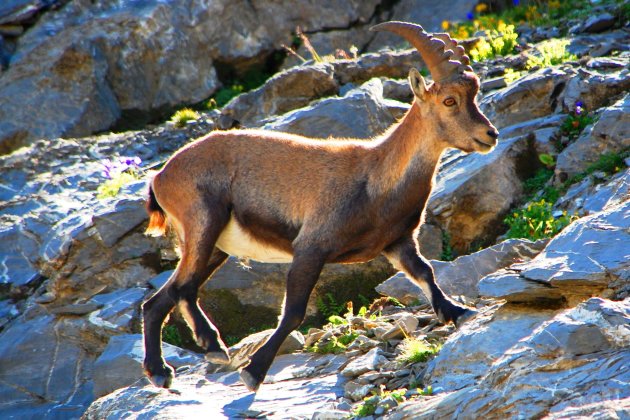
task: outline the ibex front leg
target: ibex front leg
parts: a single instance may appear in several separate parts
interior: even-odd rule
[[[445,323],[454,322],[457,327],[476,314],[475,310],[459,305],[446,296],[436,283],[434,279],[434,275],[431,265],[419,253],[415,242],[411,236],[400,240],[389,247],[383,253],[396,269],[404,272],[407,276],[418,284],[431,304],[440,321]]]
[[[318,279],[324,264],[325,259],[321,256],[312,252],[308,252],[303,254],[295,253],[292,265],[287,276],[286,292],[283,310],[278,327],[265,343],[250,357],[251,363],[241,370],[241,379],[250,391],[256,391],[263,381],[270,366],[279,348],[289,334],[301,324],[304,318],[309,297]]]

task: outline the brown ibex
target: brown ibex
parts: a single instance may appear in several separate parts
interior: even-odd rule
[[[460,324],[476,312],[449,300],[435,283],[431,266],[419,253],[415,235],[421,223],[440,157],[445,149],[451,147],[467,152],[488,153],[497,143],[498,131],[480,111],[476,103],[480,80],[473,72],[463,48],[446,34],[429,35],[418,25],[401,22],[386,22],[371,28],[393,32],[407,39],[421,54],[435,82],[428,85],[416,69],[410,69],[409,82],[415,98],[407,114],[384,134],[372,140],[316,140],[294,135],[256,130],[236,130],[212,133],[177,151],[152,181],[147,205],[150,215],[149,233],[162,234],[168,220],[180,241],[181,259],[177,268],[166,284],[143,305],[145,352],[144,369],[154,385],[169,387],[174,373],[161,354],[161,328],[166,316],[177,305],[209,360],[216,363],[229,363],[228,352],[217,331],[198,305],[198,289],[230,255],[266,262],[290,262],[283,311],[277,329],[250,358],[250,363],[241,370],[241,379],[250,390],[258,390],[282,342],[303,320],[308,299],[325,264],[365,262],[383,253],[393,265],[419,284],[441,321]]]

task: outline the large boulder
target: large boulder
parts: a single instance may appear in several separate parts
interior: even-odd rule
[[[492,240],[501,233],[497,224],[511,207],[518,202],[523,192],[522,181],[531,175],[536,166],[527,165],[534,154],[534,146],[525,135],[499,141],[495,150],[486,155],[476,154],[464,155],[459,152],[448,154],[443,159],[434,189],[428,203],[427,210],[431,220],[437,223],[450,234],[452,245],[460,253],[467,252],[472,242]]]
[[[307,107],[290,112],[265,124],[264,129],[287,132],[304,135],[310,137],[325,138],[330,137],[371,138],[383,132],[395,122],[395,118],[405,109],[405,105],[395,101],[388,100],[383,98],[383,86],[380,79],[373,79],[360,87],[350,91],[343,97],[337,97],[322,99]]]
[[[563,181],[576,174],[583,172],[590,165],[598,160],[600,155],[606,153],[616,153],[630,149],[630,93],[625,96],[611,106],[604,108],[596,122],[585,130],[576,141],[572,143],[558,155],[557,164],[555,170],[558,180]]]
[[[556,111],[560,105],[559,97],[565,87],[568,80],[575,75],[575,70],[569,67],[559,67],[555,66],[538,70],[520,79],[507,87],[493,92],[482,99],[479,106],[498,129],[511,125],[546,116]]]
[[[256,394],[252,394],[239,380],[237,372],[209,374],[198,370],[175,378],[173,386],[177,392],[142,384],[118,390],[94,402],[84,414],[86,420],[106,419],[113,420],[125,415],[137,418],[178,418],[199,416],[199,413],[208,413],[217,418],[254,418],[262,416],[274,418],[310,418],[313,412],[324,407],[329,407],[343,395],[345,379],[333,373],[348,361],[344,356],[301,354],[278,356],[271,367],[264,384]]]
[[[19,39],[17,49],[0,81],[0,153],[6,153],[40,138],[52,138],[60,136],[83,136],[109,128],[124,116],[126,125],[133,119],[145,121],[179,104],[199,102],[212,94],[220,85],[215,68],[216,61],[223,66],[248,68],[255,64],[262,64],[283,43],[288,44],[297,25],[309,31],[331,27],[346,27],[355,22],[367,21],[378,4],[378,0],[313,3],[307,1],[293,2],[268,2],[187,0],[183,1],[169,1],[129,2],[106,1],[95,5],[85,1],[73,1],[43,15],[37,24]]]
[[[524,417],[573,418],[600,416],[604,418],[625,418],[630,408],[630,388],[626,385],[630,379],[630,352],[626,351],[630,343],[630,299],[618,302],[593,298],[571,309],[561,312],[541,323],[544,317],[539,314],[531,314],[530,319],[538,317],[539,321],[525,329],[520,329],[519,320],[515,320],[511,330],[508,321],[505,329],[496,328],[504,319],[477,330],[478,342],[491,343],[494,354],[475,369],[473,378],[460,371],[463,359],[478,365],[478,358],[471,359],[470,349],[477,355],[479,347],[473,341],[461,346],[467,354],[445,353],[447,344],[429,367],[434,389],[454,390],[449,393],[440,393],[427,404],[404,404],[392,419],[456,416],[498,418]],[[518,329],[521,333],[529,330],[523,338],[515,342],[509,337]],[[455,376],[460,382],[451,382]]]
[[[479,284],[480,294],[510,301],[535,303],[553,300],[574,303],[594,294],[603,292],[608,289],[607,294],[611,295],[629,292],[630,261],[626,252],[630,247],[630,236],[628,232],[630,221],[627,214],[630,210],[630,199],[602,211],[577,220],[566,228],[548,244],[544,251],[529,262],[512,265],[509,269],[492,274],[482,279]]]
[[[32,318],[21,318],[21,322],[14,322],[0,334],[0,393],[3,403],[0,409],[0,417],[5,418],[61,417],[70,418],[78,418],[93,399],[91,378],[95,354],[93,346],[81,333],[80,325],[71,318],[56,319],[56,317],[38,312],[31,312]]]

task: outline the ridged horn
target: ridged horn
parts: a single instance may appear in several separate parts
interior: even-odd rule
[[[406,22],[391,21],[378,24],[370,28],[371,31],[388,31],[399,35],[405,39],[418,50],[432,76],[434,81],[438,82],[442,82],[457,75],[464,70],[472,70],[469,65],[469,60],[461,46],[458,46],[456,41],[448,37],[445,42],[443,35],[436,37],[430,35],[419,25]],[[463,61],[455,61],[459,59]]]

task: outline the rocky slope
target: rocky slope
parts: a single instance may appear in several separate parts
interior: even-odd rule
[[[220,28],[209,2],[101,2],[97,7],[86,1],[12,1],[0,7],[0,31],[8,58],[0,79],[0,141],[7,152],[17,145],[31,144],[0,159],[0,418],[136,418],[140,417],[189,418],[201,412],[232,418],[343,418],[362,404],[374,404],[375,415],[396,418],[492,417],[623,418],[630,414],[630,171],[627,160],[610,173],[593,166],[603,154],[626,154],[630,145],[630,35],[628,28],[588,21],[576,26],[568,47],[579,59],[531,71],[509,85],[502,76],[505,68],[522,69],[523,54],[474,64],[483,84],[482,108],[503,133],[496,151],[484,156],[449,152],[443,159],[421,237],[423,253],[436,260],[452,251],[463,256],[453,261],[432,261],[440,284],[451,295],[479,308],[482,313],[458,331],[438,324],[415,285],[380,259],[364,265],[327,267],[308,309],[314,315],[322,302],[339,303],[326,298],[331,290],[343,290],[353,298],[365,283],[409,306],[401,309],[380,301],[369,314],[347,316],[338,327],[293,334],[257,395],[246,392],[234,371],[267,333],[249,337],[231,348],[234,364],[222,370],[203,361],[198,353],[165,344],[167,360],[179,370],[171,391],[150,387],[141,372],[142,350],[138,312],[140,303],[165,281],[176,259],[168,239],[145,238],[145,176],[180,146],[209,131],[238,125],[320,136],[348,136],[368,138],[383,131],[407,110],[411,98],[404,79],[410,66],[419,64],[417,53],[408,50],[372,52],[353,59],[289,67],[258,88],[180,128],[169,123],[124,133],[72,138],[108,128],[120,118],[202,100],[220,85],[216,63],[244,68],[267,57],[299,23],[322,51],[344,37],[363,39],[360,50],[390,43],[391,39],[367,39],[365,26],[386,16],[412,20],[415,2],[402,0],[386,10],[379,1],[342,3],[332,22],[323,9],[289,17],[255,2],[222,8],[224,26]],[[247,268],[232,259],[203,290],[202,304],[230,334],[255,316],[259,326],[273,326],[282,300],[285,265],[253,264]],[[540,154],[554,156],[554,182],[562,193],[552,211],[576,215],[572,223],[550,241],[504,240],[503,218],[526,199],[528,181],[541,169]],[[125,184],[117,195],[102,197],[106,159],[140,157],[139,180]],[[418,363],[400,361],[403,338],[415,337],[443,344],[436,357]],[[595,118],[576,138],[569,138],[562,126],[579,102]],[[303,345],[323,347],[352,331],[358,336],[342,354],[302,352]],[[407,387],[402,403],[386,391]],[[540,33],[522,33],[523,38],[535,43]],[[242,34],[243,38],[222,39],[223,32]],[[6,36],[7,24],[24,28]],[[463,0],[453,5],[468,10],[472,6]],[[182,30],[174,34],[163,27],[166,23]],[[50,89],[26,89],[44,84]],[[383,393],[363,403],[373,393]]]

